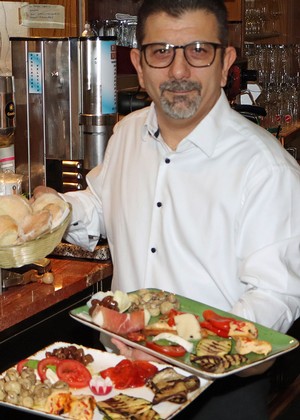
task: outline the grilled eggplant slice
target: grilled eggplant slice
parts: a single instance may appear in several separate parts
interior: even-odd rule
[[[172,382],[186,378],[185,377],[185,376],[178,373],[172,368],[170,366],[159,371],[152,377],[147,381],[146,385],[154,392],[155,392],[165,387],[165,383]]]
[[[103,401],[98,401],[97,406],[100,412],[104,414],[106,419],[113,420],[122,420],[126,419],[133,420],[161,420],[161,418],[157,412],[152,408],[152,403],[142,398],[138,398],[130,396],[123,394],[116,395],[116,396]]]
[[[186,402],[187,401],[188,391],[183,381],[179,380],[179,381],[165,383],[166,386],[157,391],[154,396],[152,401],[153,405],[159,404],[160,402],[167,401],[178,404],[182,404]]]
[[[229,362],[230,362],[230,366],[239,366],[239,365],[247,362],[248,360],[248,358],[243,355],[239,354],[228,354],[223,357]]]
[[[200,381],[198,377],[194,375],[185,376],[178,373],[172,367],[167,367],[156,373],[153,377],[148,380],[146,384],[154,393],[153,404],[157,404],[163,401],[168,401],[179,404],[186,402],[188,397],[188,393],[198,389],[200,385]]]
[[[207,372],[214,373],[222,373],[234,366],[237,366],[248,361],[247,357],[239,354],[226,354],[223,356],[212,355],[198,356],[194,354],[191,354],[190,359],[193,362],[199,365],[201,369]]]
[[[199,356],[205,356],[210,355],[223,356],[231,351],[232,341],[229,339],[221,340],[217,340],[209,338],[202,338],[198,343],[196,349],[196,355]]]

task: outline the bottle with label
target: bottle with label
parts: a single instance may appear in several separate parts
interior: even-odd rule
[[[15,165],[14,142],[15,120],[15,112],[14,97],[13,80],[12,76],[0,76],[0,172],[15,172]]]

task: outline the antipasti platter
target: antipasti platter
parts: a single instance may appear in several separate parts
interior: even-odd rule
[[[213,380],[237,373],[268,361],[295,349],[300,344],[297,340],[290,336],[225,312],[179,295],[156,289],[142,289],[127,294],[107,292],[94,295],[86,304],[69,312],[72,318],[89,327],[95,329],[132,347],[143,351],[190,373],[209,380]],[[113,307],[116,302],[121,306],[121,310]],[[163,310],[157,310],[156,302]],[[114,302],[112,306],[108,302]]]
[[[53,419],[93,420],[130,418],[139,420],[148,419],[158,420],[163,419],[170,419],[180,412],[198,396],[210,386],[211,381],[196,377],[181,369],[162,363],[149,362],[141,360],[134,362],[115,354],[70,343],[56,342],[21,361],[15,366],[0,374],[1,393],[0,405],[42,417]],[[27,388],[27,383],[31,383],[30,393]],[[166,382],[168,387],[162,388]]]

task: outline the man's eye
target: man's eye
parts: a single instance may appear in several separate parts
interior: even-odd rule
[[[195,47],[193,52],[196,54],[201,55],[205,55],[207,52],[208,51],[204,49],[206,48],[200,47]]]
[[[161,49],[156,50],[156,54],[161,55],[165,55],[169,53],[170,51],[170,49],[163,48],[159,48]]]

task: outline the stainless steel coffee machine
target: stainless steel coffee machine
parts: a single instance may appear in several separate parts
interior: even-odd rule
[[[15,172],[14,145],[15,119],[14,89],[13,79],[12,76],[4,75],[0,75],[0,172]]]
[[[16,128],[15,133],[15,160],[16,172],[23,175],[23,191],[30,195],[37,185],[46,184],[62,192],[85,188],[85,174],[93,167],[102,161],[107,142],[117,118],[116,67],[116,41],[113,37],[71,38],[20,38],[12,37],[11,41],[12,61],[12,72],[15,83]]]

